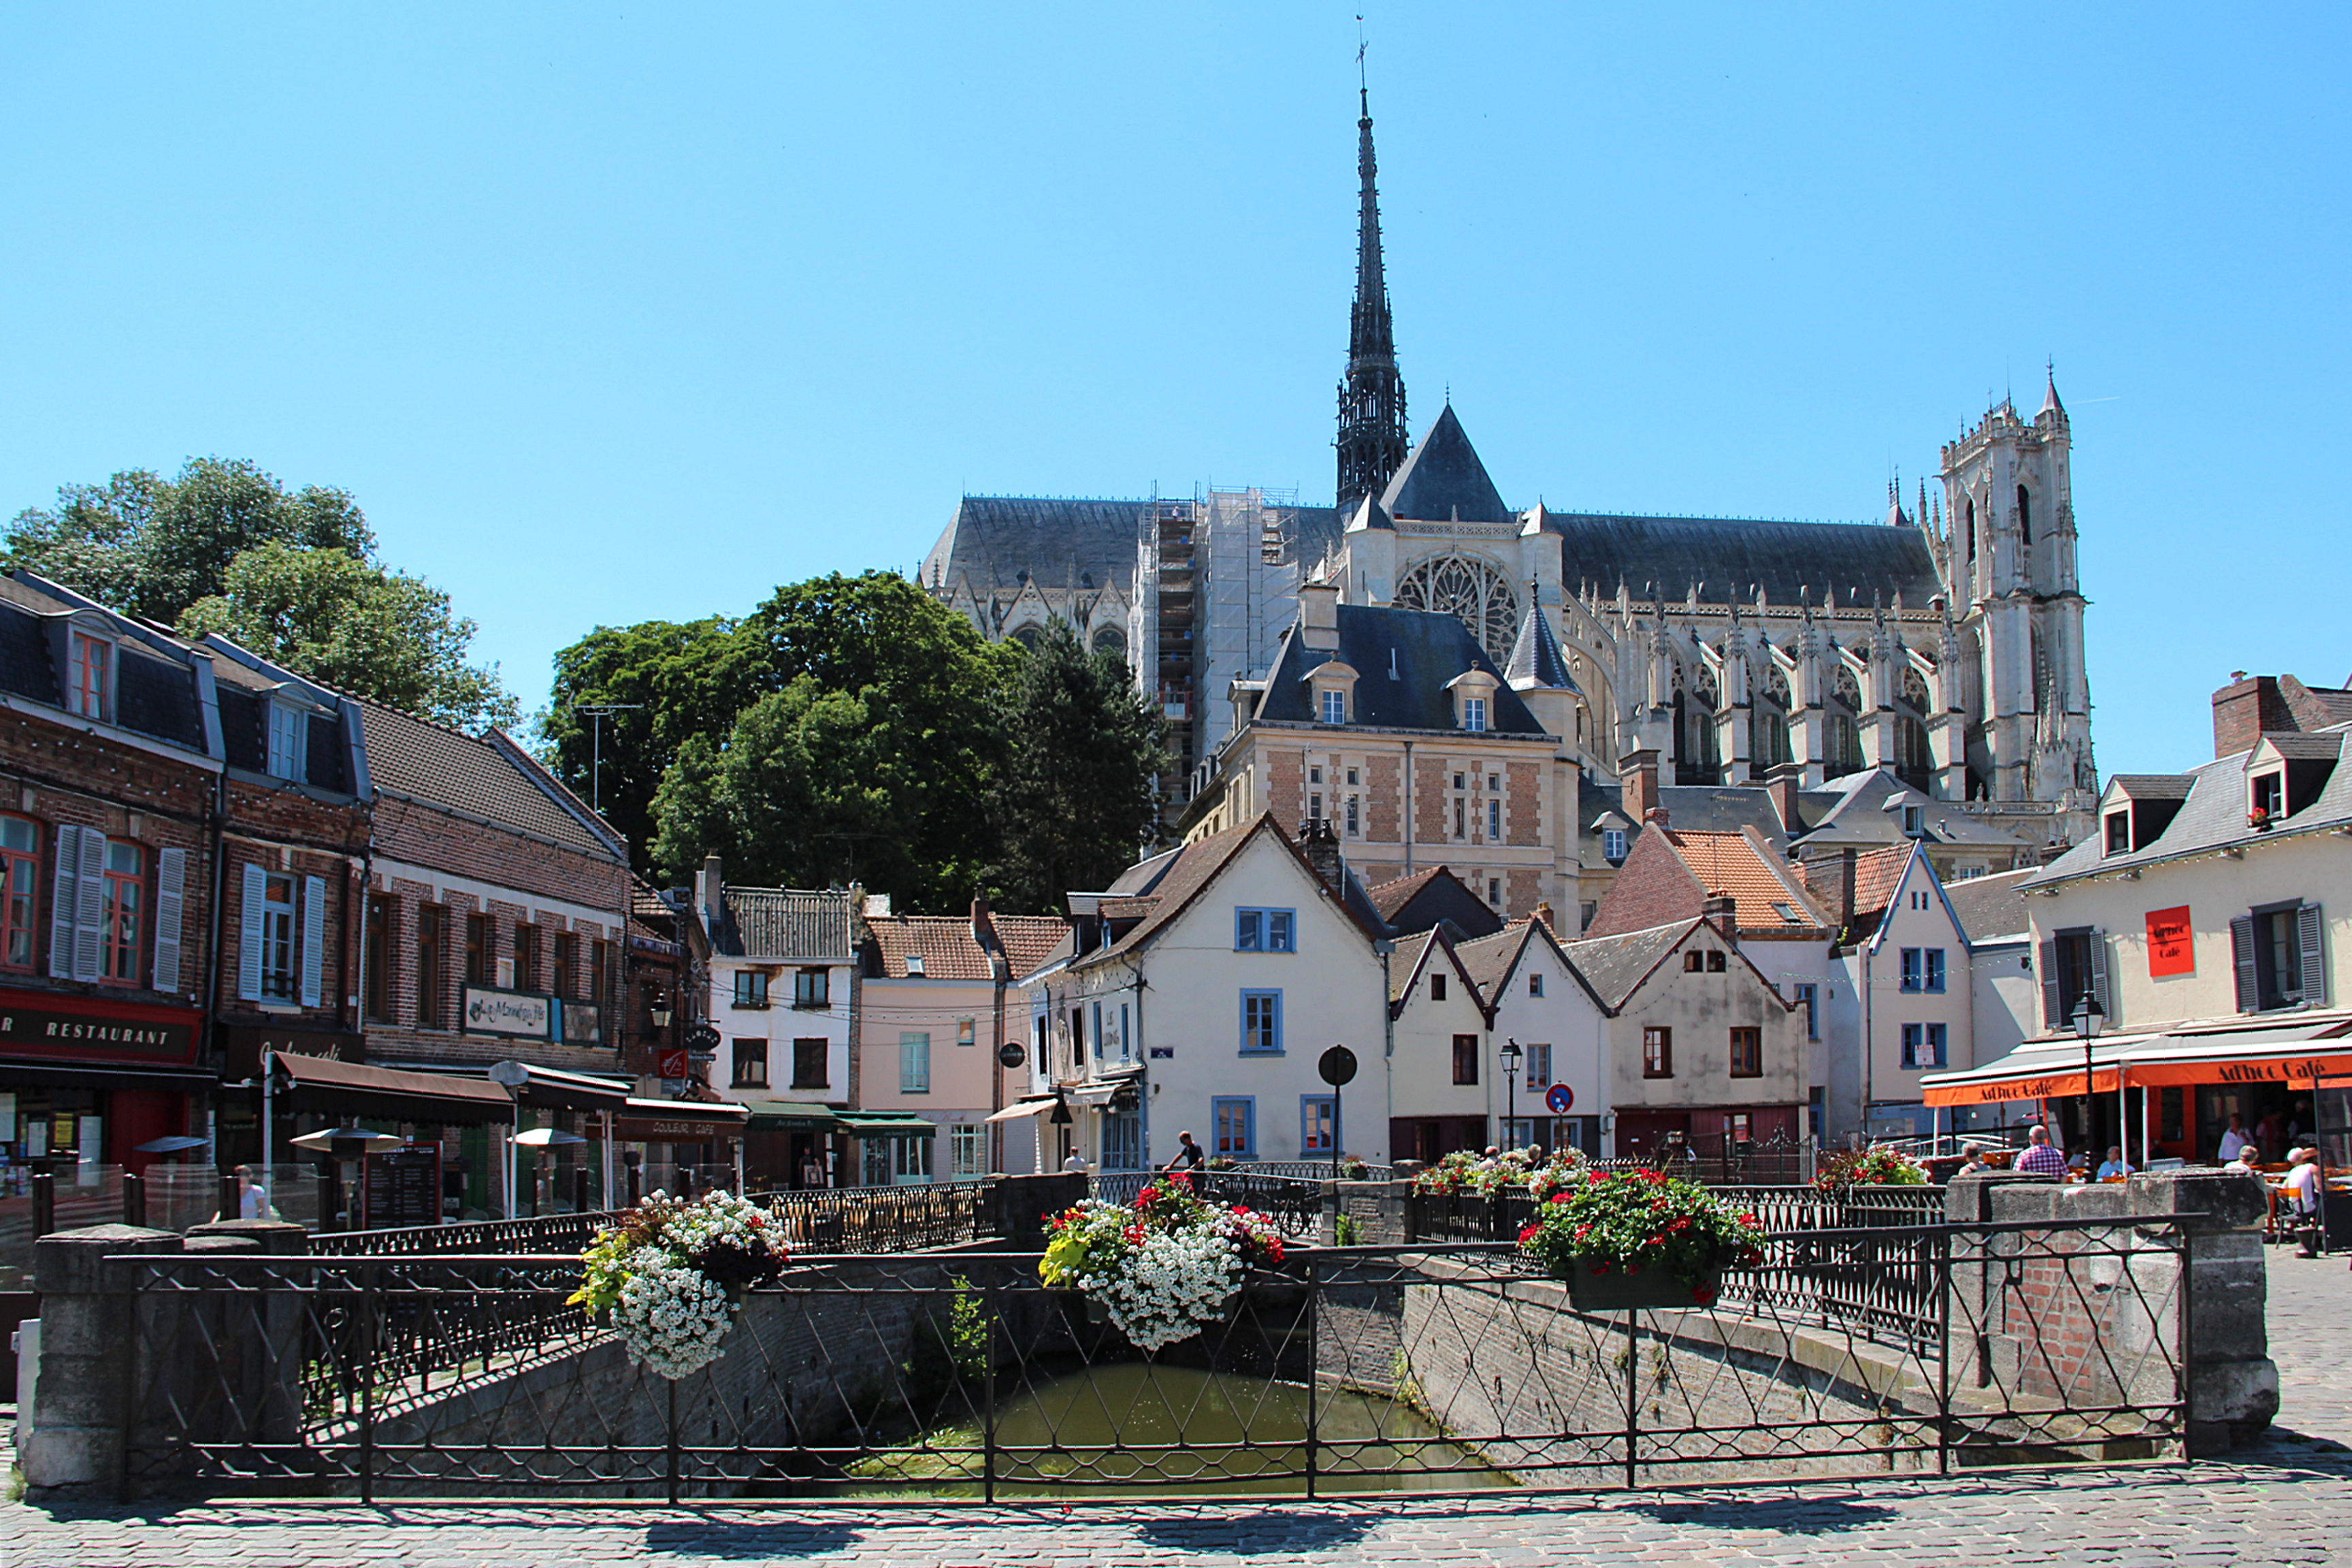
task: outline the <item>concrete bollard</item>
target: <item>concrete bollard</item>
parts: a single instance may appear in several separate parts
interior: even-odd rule
[[[123,1485],[128,1428],[134,1408],[135,1287],[139,1264],[119,1255],[178,1255],[184,1246],[178,1234],[111,1224],[43,1237],[36,1242],[36,1280],[42,1300],[39,1371],[34,1419],[19,1460],[33,1495],[46,1498],[116,1494]]]

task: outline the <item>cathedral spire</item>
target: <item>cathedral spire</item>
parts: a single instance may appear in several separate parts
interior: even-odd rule
[[[1390,306],[1385,285],[1376,183],[1376,165],[1367,90],[1360,85],[1360,248],[1346,382],[1339,391],[1336,504],[1343,513],[1363,496],[1381,496],[1407,453],[1405,395],[1396,366]]]

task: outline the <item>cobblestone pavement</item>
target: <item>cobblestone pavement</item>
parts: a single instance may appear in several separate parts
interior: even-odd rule
[[[1843,1568],[1927,1563],[1944,1568],[2060,1563],[2074,1568],[2352,1564],[2352,1283],[2343,1258],[2302,1263],[2280,1249],[2271,1255],[2273,1348],[2286,1393],[2279,1430],[2259,1448],[2200,1464],[1732,1489],[1659,1491],[1590,1498],[1358,1504],[1100,1505],[1014,1509],[425,1505],[367,1508],[346,1502],[215,1502],[157,1510],[0,1508],[0,1559],[13,1568],[100,1568],[171,1564],[398,1568],[602,1568],[608,1563],[679,1568],[751,1563],[888,1568],[1302,1568],[1310,1565],[1529,1565],[1594,1553],[1632,1563],[1794,1563],[1832,1555]]]

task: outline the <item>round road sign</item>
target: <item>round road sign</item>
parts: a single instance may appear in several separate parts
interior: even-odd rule
[[[1318,1073],[1324,1082],[1336,1088],[1349,1084],[1357,1074],[1357,1060],[1353,1052],[1343,1045],[1334,1045],[1322,1054],[1318,1060]]]
[[[1545,1099],[1546,1106],[1556,1115],[1568,1113],[1575,1101],[1572,1089],[1565,1084],[1554,1084],[1548,1090]]]

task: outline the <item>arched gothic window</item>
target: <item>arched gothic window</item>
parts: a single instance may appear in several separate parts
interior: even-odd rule
[[[1517,630],[1518,607],[1511,586],[1499,572],[1483,561],[1457,555],[1428,559],[1411,567],[1399,582],[1395,601],[1403,607],[1452,614],[1468,628],[1497,666],[1507,658]]]
[[[1092,650],[1097,654],[1110,654],[1124,658],[1127,645],[1123,631],[1113,626],[1106,626],[1097,629],[1092,640]]]
[[[1832,687],[1832,701],[1826,716],[1824,769],[1826,776],[1835,777],[1860,770],[1863,764],[1858,722],[1861,703],[1858,684],[1851,669],[1841,662]]]

